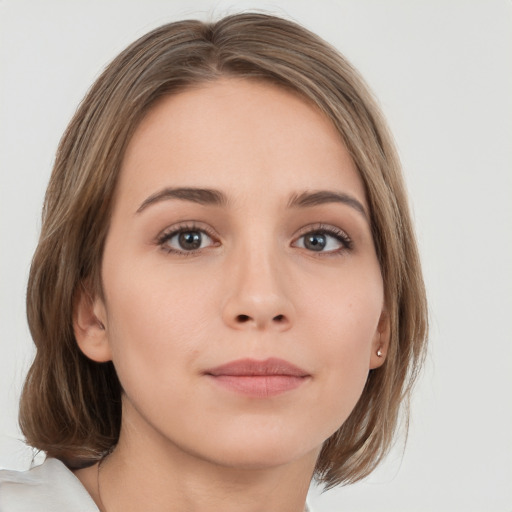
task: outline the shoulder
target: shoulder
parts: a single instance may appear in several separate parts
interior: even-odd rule
[[[40,512],[66,512],[73,510],[77,512],[98,512],[98,509],[90,496],[77,478],[63,463],[56,459],[48,458],[43,464],[24,472],[0,470],[0,512],[32,512],[36,510]]]

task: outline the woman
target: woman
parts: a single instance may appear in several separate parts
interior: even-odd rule
[[[0,478],[0,505],[6,510],[25,510],[35,503],[50,510],[251,510],[302,511],[312,477],[329,487],[362,479],[378,464],[391,443],[401,405],[405,404],[424,352],[427,326],[424,286],[397,156],[383,119],[362,80],[346,60],[319,38],[291,22],[260,14],[239,14],[208,24],[190,20],[163,26],[132,44],[113,61],[88,93],[62,139],[45,202],[41,237],[32,265],[27,298],[29,325],[38,350],[21,399],[20,422],[28,443],[48,454],[46,463],[26,474],[4,473]]]

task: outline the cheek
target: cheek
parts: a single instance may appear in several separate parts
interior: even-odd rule
[[[301,291],[301,310],[299,316],[312,324],[317,331],[319,340],[324,340],[327,345],[327,350],[332,351],[332,355],[339,354],[340,357],[351,354],[364,356],[368,356],[369,352],[381,315],[383,307],[383,286],[378,266],[367,266],[360,268],[354,266],[322,280],[322,286],[318,286],[318,282],[303,283]]]
[[[337,428],[349,415],[360,396],[367,380],[374,341],[378,336],[377,329],[383,306],[383,292],[379,273],[376,278],[370,271],[367,278],[348,276],[344,279],[332,282],[322,294],[309,301],[308,317],[304,311],[304,318],[308,318],[310,337],[316,340],[316,344],[312,347],[311,359],[317,361],[318,379],[323,390],[323,405],[332,412],[333,427]]]
[[[105,280],[108,334],[115,366],[124,390],[144,388],[144,383],[158,382],[173,387],[179,379],[186,378],[197,355],[203,348],[203,340],[207,339],[209,327],[206,319],[211,316],[207,309],[215,303],[210,294],[214,291],[189,281],[183,283],[179,275],[166,277],[165,273],[153,270],[132,268],[128,271],[120,267],[109,266],[104,275],[109,277]]]

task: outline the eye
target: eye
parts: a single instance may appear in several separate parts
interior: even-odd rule
[[[176,253],[191,253],[215,245],[214,239],[204,230],[194,227],[183,226],[163,233],[158,239],[158,243],[165,251]]]
[[[352,248],[352,242],[346,233],[338,228],[330,227],[324,227],[324,228],[312,230],[300,236],[293,245],[297,247],[305,249],[309,251],[316,252],[332,253]]]

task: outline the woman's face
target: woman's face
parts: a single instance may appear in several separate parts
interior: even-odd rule
[[[343,424],[361,395],[369,370],[382,362],[375,353],[386,337],[382,279],[372,239],[363,185],[350,156],[333,126],[316,108],[294,94],[268,84],[238,79],[224,79],[166,98],[157,104],[137,129],[124,158],[102,264],[104,300],[96,299],[93,312],[105,326],[104,339],[92,349],[82,342],[82,350],[98,361],[112,358],[124,390],[123,425],[132,424],[149,439],[215,463],[240,467],[266,467],[318,454],[321,444]]]

